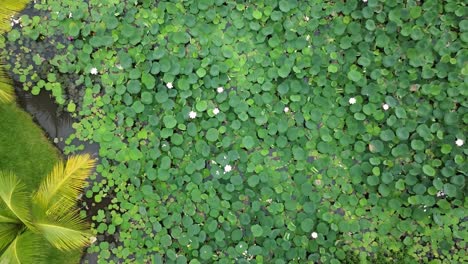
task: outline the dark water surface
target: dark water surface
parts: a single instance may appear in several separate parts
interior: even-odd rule
[[[76,131],[72,126],[75,121],[68,112],[62,111],[55,102],[50,93],[44,90],[37,95],[33,95],[26,91],[16,88],[17,101],[20,106],[33,117],[34,121],[45,131],[48,137],[61,152],[63,152],[66,145],[65,140]],[[80,141],[78,139],[74,139],[71,144],[76,145],[83,145],[85,148],[77,153],[88,153],[97,159],[99,150],[99,145],[96,143],[92,143]]]

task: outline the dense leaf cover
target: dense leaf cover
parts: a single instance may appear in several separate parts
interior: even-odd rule
[[[303,263],[307,261],[325,263],[365,260],[447,263],[466,261],[466,175],[467,73],[468,20],[464,1],[400,1],[396,0],[334,1],[259,0],[250,2],[213,0],[182,1],[50,0],[34,6],[48,12],[48,17],[23,17],[23,28],[16,28],[8,34],[8,41],[17,41],[21,36],[40,41],[60,36],[68,40],[56,46],[57,52],[51,59],[48,78],[40,80],[28,73],[26,87],[36,93],[43,88],[54,91],[58,101],[80,118],[75,137],[99,142],[101,162],[97,170],[103,177],[85,194],[97,203],[109,197],[112,203],[93,217],[99,241],[88,250],[99,254],[99,263],[116,263],[121,259],[129,263],[159,262],[222,263]],[[56,80],[61,75],[77,75],[73,84],[82,96],[74,97],[63,91],[72,84]],[[116,233],[118,240],[110,244],[105,238]],[[46,55],[38,53],[33,55],[39,64]],[[24,66],[17,66],[15,70],[18,74]]]

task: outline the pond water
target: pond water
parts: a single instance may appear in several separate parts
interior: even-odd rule
[[[49,92],[43,90],[37,95],[33,95],[26,91],[16,88],[17,101],[20,106],[33,117],[34,121],[43,129],[51,141],[63,153],[65,146],[66,146],[65,141],[68,137],[76,131],[72,127],[74,120],[68,112],[62,111],[54,101],[54,100]],[[72,142],[73,145],[83,145],[85,148],[77,153],[88,153],[97,158],[99,150],[99,145],[96,143],[85,142],[74,139]],[[16,85],[16,87],[20,87],[23,85]]]

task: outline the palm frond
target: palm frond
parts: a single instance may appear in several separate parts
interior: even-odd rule
[[[0,34],[2,34],[7,31],[11,29],[10,18],[15,15],[20,11],[25,8],[26,4],[30,1],[26,0],[1,0],[0,3]]]
[[[14,97],[14,90],[12,84],[12,82],[5,69],[0,57],[0,103],[9,103],[13,101]]]
[[[35,224],[40,233],[55,247],[60,250],[70,250],[82,248],[90,243],[91,234],[89,228],[89,224],[80,218],[78,211],[74,210],[65,213],[61,212],[53,212],[51,215],[54,219],[49,218],[39,219]]]
[[[41,249],[44,242],[40,235],[32,233],[31,231],[27,231],[22,234],[14,239],[6,249],[0,257],[0,264],[13,264],[46,263],[46,258],[45,252]]]
[[[13,216],[12,217],[10,212],[9,214],[8,211],[0,209],[0,223],[21,223],[20,221]]]
[[[86,180],[92,172],[95,162],[88,154],[84,154],[70,157],[65,166],[62,161],[55,165],[51,173],[44,179],[35,195],[35,201],[46,211],[51,210],[61,204],[65,209],[69,209],[72,205],[76,204],[76,200],[78,195],[82,190],[86,183]]]
[[[14,97],[13,86],[12,88],[11,84],[4,82],[2,78],[3,78],[1,72],[0,74],[0,103],[9,103],[13,101]],[[4,70],[0,68],[0,72]]]
[[[4,207],[9,210],[8,212],[15,218],[19,220],[26,225],[30,226],[31,221],[30,210],[31,206],[30,202],[31,197],[26,188],[26,185],[21,182],[12,172],[0,172],[0,198],[2,203],[2,207]]]
[[[11,223],[6,224],[2,223],[1,225],[0,223],[0,251],[2,250],[14,240],[21,230],[23,226],[18,224],[9,224]]]

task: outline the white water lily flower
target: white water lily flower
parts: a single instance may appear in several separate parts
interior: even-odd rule
[[[170,82],[166,84],[166,86],[168,89],[172,89],[173,88],[173,84],[174,83]]]
[[[90,238],[90,243],[92,244],[96,242],[97,240],[97,238],[93,236],[91,237]]]
[[[304,16],[304,20],[307,21],[311,20],[310,19],[308,16]]]
[[[382,108],[386,111],[390,108],[388,104],[386,104],[386,103],[382,105]]]
[[[232,169],[231,165],[227,165],[224,167],[224,171],[226,172],[230,172]]]
[[[460,139],[457,139],[455,142],[456,145],[460,147],[464,145],[464,140]]]
[[[191,112],[190,110],[189,117],[192,119],[196,118],[197,114],[196,112],[192,111]]]
[[[213,114],[215,115],[219,114],[220,110],[218,108],[214,108],[213,110]]]
[[[12,26],[19,24],[22,25],[20,24],[21,22],[21,17],[17,19],[13,18],[15,17],[13,16],[10,17],[11,25]]]
[[[285,107],[284,110],[285,113],[288,113],[290,111],[289,107]]]
[[[217,90],[218,93],[222,93],[224,90],[224,88],[222,87],[218,87]]]
[[[314,239],[318,238],[318,233],[314,232],[312,232],[311,235],[312,238]]]
[[[98,72],[97,68],[93,67],[90,71],[91,74],[96,75],[98,74]]]
[[[74,15],[70,12],[68,16],[68,18],[72,18],[73,16]]]
[[[355,98],[353,97],[349,99],[349,104],[353,105],[354,104],[357,102]]]

